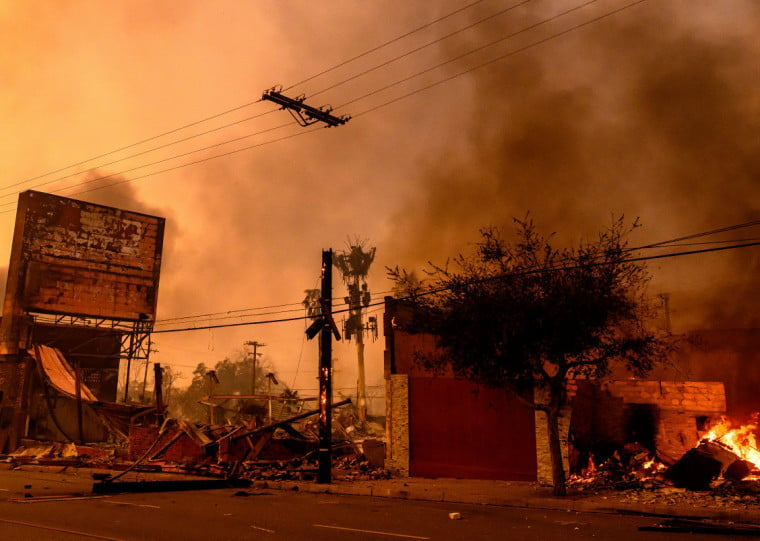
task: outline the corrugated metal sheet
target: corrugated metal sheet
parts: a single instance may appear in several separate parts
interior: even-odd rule
[[[42,368],[50,384],[56,389],[69,397],[76,398],[76,381],[75,372],[58,349],[42,345],[35,345],[30,352],[35,358]],[[84,383],[80,383],[81,398],[87,401],[97,401],[97,397],[92,392]]]

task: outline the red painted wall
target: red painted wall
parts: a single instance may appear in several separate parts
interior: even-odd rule
[[[410,406],[410,475],[426,477],[446,477],[532,481],[536,479],[536,452],[534,410],[508,391],[479,386],[468,381],[449,378],[410,377],[409,384]]]

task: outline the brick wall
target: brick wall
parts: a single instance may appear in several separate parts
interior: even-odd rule
[[[688,450],[695,446],[700,436],[697,425],[699,416],[713,419],[725,414],[726,410],[724,383],[718,382],[627,381],[607,381],[602,385],[602,389],[609,391],[611,395],[621,397],[626,404],[652,404],[659,408],[660,415],[656,438],[657,453],[664,459],[677,460]]]
[[[620,445],[633,442],[631,434],[626,434],[626,423],[630,422],[632,412],[639,408],[651,413],[654,433],[652,443],[661,459],[668,461],[675,461],[698,442],[700,435],[698,428],[700,418],[715,419],[726,413],[726,403],[724,385],[719,382],[694,382],[628,380],[578,381],[573,383],[573,394],[577,394],[577,399],[572,402],[577,418],[573,418],[574,432],[579,435],[578,429],[594,427],[597,434],[601,434],[610,441]],[[593,417],[593,421],[581,417]],[[646,441],[637,442],[646,445]]]
[[[405,374],[391,374],[386,381],[386,442],[389,442],[386,452],[385,467],[395,474],[402,476],[409,476],[409,376]]]
[[[550,449],[549,446],[548,423],[547,415],[544,412],[536,410],[535,415],[536,449],[537,469],[537,481],[543,485],[553,485]],[[566,475],[569,474],[569,451],[568,436],[570,424],[570,415],[571,409],[568,407],[562,410],[559,423],[560,435],[560,442],[564,467]],[[537,389],[534,392],[534,401],[537,403],[544,403],[548,402],[545,390]]]

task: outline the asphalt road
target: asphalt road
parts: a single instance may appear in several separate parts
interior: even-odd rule
[[[660,520],[645,517],[430,502],[278,491],[266,489],[223,489],[199,491],[152,493],[131,493],[97,497],[85,491],[92,483],[85,477],[72,479],[59,475],[37,473],[20,476],[0,471],[0,537],[3,541],[104,539],[119,540],[286,540],[290,541],[423,540],[499,540],[608,539],[618,541],[657,539],[730,539],[724,536],[639,531],[639,526],[655,526]],[[460,513],[460,520],[450,519],[449,513]]]

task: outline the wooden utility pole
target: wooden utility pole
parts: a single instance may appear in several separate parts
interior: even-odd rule
[[[248,341],[244,344],[253,347],[252,372],[252,384],[251,395],[256,395],[256,379],[257,363],[257,359],[258,355],[261,355],[257,351],[259,347],[263,347],[267,345],[256,341]]]
[[[160,365],[160,363],[154,363],[154,389],[156,409],[159,417],[163,420],[164,416],[163,380],[163,370]]]
[[[319,424],[318,483],[331,483],[331,453],[332,417],[331,413],[332,401],[332,337],[334,325],[331,312],[332,302],[332,277],[333,255],[332,250],[322,251],[322,269],[321,292],[322,318],[323,322],[320,337],[319,388],[319,403],[320,407]]]
[[[334,334],[336,340],[340,340],[341,336],[332,315],[332,276],[333,254],[332,250],[322,250],[322,271],[320,304],[321,313],[305,331],[309,340],[320,335],[319,384],[319,442],[317,483],[331,483],[331,457],[332,445],[331,438],[332,430],[331,415],[330,411],[332,407],[332,338]]]
[[[332,449],[331,440],[332,426],[331,419],[332,391],[331,387],[332,355],[332,333],[327,319],[332,317],[331,313],[332,299],[332,276],[333,254],[331,249],[322,252],[322,277],[321,284],[322,314],[324,321],[320,336],[319,391],[319,402],[320,406],[319,425],[318,483],[331,483],[331,453]]]

